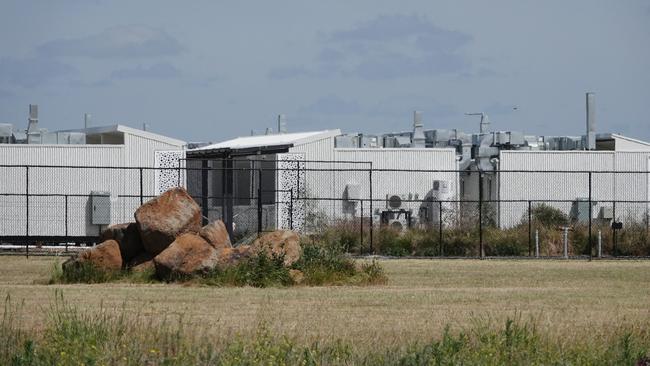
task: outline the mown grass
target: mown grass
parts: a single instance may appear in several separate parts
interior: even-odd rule
[[[582,337],[559,339],[538,330],[535,319],[522,319],[521,315],[514,314],[499,325],[487,319],[475,318],[469,327],[456,331],[446,327],[441,336],[379,348],[360,348],[350,341],[338,339],[304,344],[289,336],[272,332],[263,321],[258,324],[256,332],[247,336],[238,335],[231,337],[207,336],[199,329],[184,326],[184,320],[151,324],[138,315],[106,307],[95,313],[85,312],[65,301],[62,292],[58,291],[49,306],[46,323],[41,332],[21,329],[15,322],[20,308],[7,296],[0,328],[0,364],[5,365],[195,365],[383,365],[543,365],[561,364],[574,365],[642,365],[650,360],[650,334],[647,328],[630,326],[610,329],[596,336],[586,334]]]
[[[365,285],[384,284],[387,279],[382,267],[376,262],[358,264],[346,255],[343,247],[327,244],[304,243],[303,253],[299,260],[290,266],[284,266],[284,256],[267,256],[263,254],[255,255],[236,264],[222,268],[216,268],[208,272],[194,275],[173,275],[163,278],[157,277],[153,269],[137,272],[127,270],[109,271],[98,269],[89,262],[69,267],[65,270],[58,264],[53,267],[49,284],[128,282],[133,283],[176,282],[198,284],[212,286],[247,286],[263,288],[268,287],[285,287],[295,285],[320,286],[327,285]],[[291,275],[291,271],[300,271],[300,278]]]

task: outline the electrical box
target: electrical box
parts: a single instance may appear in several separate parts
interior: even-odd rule
[[[102,191],[91,191],[91,223],[95,225],[109,225],[111,222],[111,207],[110,192]]]

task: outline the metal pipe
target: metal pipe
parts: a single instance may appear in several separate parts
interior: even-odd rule
[[[564,233],[562,237],[563,242],[564,246],[564,259],[569,259],[569,229],[566,225],[564,228]]]
[[[539,258],[540,254],[539,239],[539,232],[536,228],[535,233],[535,257],[538,258]]]
[[[597,251],[597,257],[600,258],[602,257],[602,239],[601,230],[598,230],[598,234]]]

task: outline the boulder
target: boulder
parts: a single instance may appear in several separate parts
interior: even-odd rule
[[[284,256],[284,265],[289,266],[296,262],[300,258],[301,254],[300,238],[297,233],[289,230],[278,230],[273,232],[265,234],[254,241],[251,245],[251,250],[255,253],[263,253],[269,256]]]
[[[249,258],[252,254],[250,246],[246,245],[243,245],[233,248],[232,247],[224,248],[218,251],[218,264],[219,268],[226,268],[237,264],[243,260]]]
[[[129,224],[130,223],[123,223],[121,224],[116,224],[109,226],[101,232],[99,237],[99,241],[102,242],[109,240],[121,241],[124,237],[124,233]]]
[[[121,270],[123,263],[119,245],[116,240],[108,240],[96,246],[79,253],[76,257],[70,259],[63,264],[63,269],[66,270],[84,263],[92,263],[96,268],[107,271]]]
[[[155,256],[147,252],[142,252],[136,256],[127,263],[126,262],[126,267],[132,269],[138,266],[143,263],[147,262],[152,261]]]
[[[183,188],[174,188],[167,191],[161,195],[147,202],[137,209],[135,213],[135,219],[137,224],[144,249],[148,252],[155,255],[160,253],[166,248],[180,235],[184,233],[197,233],[201,228],[201,209]]]
[[[218,251],[200,236],[195,234],[185,233],[176,238],[170,245],[153,259],[157,275],[161,278],[168,278],[174,275],[188,275],[207,272],[216,267],[218,263],[219,255]]]
[[[223,221],[217,220],[205,226],[199,231],[199,235],[203,238],[216,249],[228,248],[232,247],[228,232]]]
[[[131,271],[136,272],[142,272],[151,270],[155,270],[154,260],[149,260],[144,262],[143,262],[131,267]]]
[[[144,251],[137,224],[135,223],[124,223],[122,224],[118,224],[112,225],[105,229],[100,235],[100,241],[113,240],[117,241],[120,247],[123,263],[127,264],[134,258]]]

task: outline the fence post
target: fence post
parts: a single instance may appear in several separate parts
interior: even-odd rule
[[[258,168],[258,176],[257,209],[257,218],[258,228],[257,232],[259,237],[262,230],[262,170]]]
[[[360,204],[360,241],[359,248],[360,254],[363,254],[363,200],[361,199],[359,200]]]
[[[139,168],[139,172],[140,188],[140,205],[144,204],[143,203],[143,168]]]
[[[528,254],[529,258],[531,256],[532,246],[531,240],[533,240],[532,236],[533,234],[533,225],[531,205],[530,199],[528,202]]]
[[[535,231],[535,257],[538,258],[539,258],[540,254],[539,241],[539,233],[537,229]]]
[[[27,236],[26,245],[26,257],[29,258],[29,204],[29,166],[25,166],[26,170],[26,184],[25,188],[26,198],[26,238]]]
[[[613,227],[613,223],[617,222],[616,221],[616,201],[612,201],[612,218],[613,216],[611,229],[612,233],[612,243],[613,247],[612,249],[613,253],[612,253],[615,258],[617,255],[617,234],[616,236],[617,230]]]
[[[591,204],[591,172],[589,172],[589,261],[593,255],[593,247],[591,235],[591,224],[593,213],[593,212]]]
[[[479,187],[479,197],[478,201],[479,213],[479,254],[481,259],[485,258],[484,257],[483,234],[482,210],[483,202],[483,174],[479,171],[478,177]]]
[[[66,239],[65,246],[65,251],[67,254],[68,250],[68,196],[66,193],[65,198],[65,235]]]
[[[373,217],[374,214],[373,209],[373,189],[372,162],[369,171],[369,185],[370,203],[369,207],[370,213],[369,218],[370,216],[370,228],[369,237],[370,241],[369,246],[370,253],[372,253],[374,249],[373,246],[373,226],[374,228]]]
[[[442,201],[438,201],[439,203],[439,239],[439,245],[440,249],[439,251],[441,258],[444,254],[443,245],[443,236],[442,232],[443,228],[443,221],[442,217],[443,211]]]

